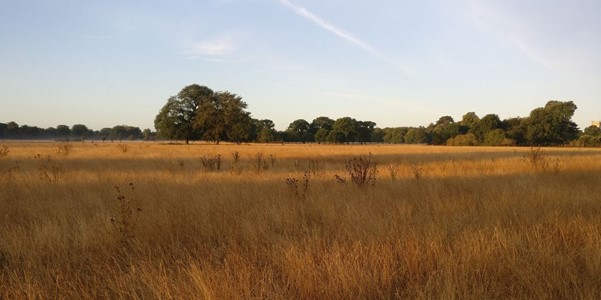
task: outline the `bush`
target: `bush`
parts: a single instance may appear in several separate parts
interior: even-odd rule
[[[477,139],[475,135],[471,133],[466,134],[462,135],[457,135],[456,137],[448,139],[447,141],[447,145],[450,146],[474,146],[478,144]]]
[[[576,141],[576,145],[578,146],[585,147],[597,147],[601,146],[601,136],[594,136],[585,134],[585,135],[580,136],[580,138]]]
[[[505,133],[502,129],[496,129],[486,133],[484,139],[483,144],[487,146],[498,146],[502,145],[502,144],[506,138]]]

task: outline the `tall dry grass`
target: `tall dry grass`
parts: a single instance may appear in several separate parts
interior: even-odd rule
[[[115,144],[74,144],[67,153],[54,143],[4,143],[11,150],[0,161],[0,299],[33,298],[148,298],[217,299],[256,298],[298,299],[431,298],[460,299],[505,298],[576,298],[593,299],[601,297],[601,151],[588,149],[543,149],[537,164],[531,160],[534,148],[471,148],[407,146],[251,145],[172,145],[129,143],[126,151]],[[375,185],[354,185],[345,169],[345,161],[371,153],[378,170]],[[222,157],[219,170],[203,165],[203,159]],[[286,182],[299,181],[296,190]]]

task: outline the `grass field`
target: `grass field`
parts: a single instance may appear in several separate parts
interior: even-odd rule
[[[601,149],[552,148],[548,149],[369,145],[166,145],[155,143],[4,143],[0,144],[0,299],[55,298],[226,299],[249,298],[292,299],[363,299],[384,298],[465,299],[514,298],[529,299],[601,299]],[[375,184],[356,185],[344,166],[358,155],[369,168],[376,164]]]

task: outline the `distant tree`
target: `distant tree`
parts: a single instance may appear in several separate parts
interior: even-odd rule
[[[227,92],[218,92],[200,105],[197,112],[194,124],[194,128],[202,133],[202,137],[219,144],[221,140],[229,140],[238,143],[249,139],[252,134],[253,124],[249,113],[245,111],[247,105],[240,96]]]
[[[483,143],[486,134],[491,131],[501,128],[501,121],[497,114],[488,114],[482,118],[479,122],[472,126],[469,132],[474,134],[477,138],[479,143]]]
[[[250,117],[250,113],[244,110],[247,106],[246,102],[241,101],[241,98],[235,95],[229,94],[235,96],[236,99],[230,99],[226,102],[225,109],[226,135],[229,141],[239,144],[242,142],[249,141],[253,130],[252,118]]]
[[[407,133],[409,129],[408,127],[399,127],[395,128],[384,128],[384,135],[383,140],[385,143],[396,144],[400,144],[405,142],[404,137]]]
[[[311,122],[310,127],[310,134],[317,143],[325,142],[329,133],[332,129],[335,122],[332,118],[321,116],[316,118]],[[320,132],[319,137],[317,137],[318,132]]]
[[[310,125],[311,129],[315,131],[315,132],[319,129],[323,128],[329,131],[330,130],[332,129],[335,122],[336,121],[328,117],[322,116],[316,118],[312,121]]]
[[[275,129],[275,125],[272,120],[266,119],[261,120],[253,119],[255,134],[254,138],[257,142],[262,143],[269,143],[277,140],[277,132]]]
[[[377,128],[374,128],[372,133],[371,136],[371,142],[374,143],[383,143],[384,141],[385,132],[384,129],[376,127]]]
[[[428,143],[428,136],[426,130],[426,128],[422,127],[419,127],[415,128],[411,128],[409,129],[404,137],[405,143],[410,144],[424,144]]]
[[[324,143],[328,141],[328,136],[330,132],[330,130],[323,128],[319,128],[316,133],[314,137],[314,138],[317,143]]]
[[[586,127],[583,132],[575,142],[575,145],[587,147],[596,147],[601,146],[601,128],[600,128],[596,126],[592,125],[587,127]]]
[[[480,119],[475,112],[469,112],[464,115],[463,116],[461,122],[460,121],[462,135],[466,133],[477,124],[480,122]]]
[[[53,139],[57,137],[57,132],[56,128],[52,127],[49,127],[45,129],[44,128],[42,134],[43,138],[48,139]]]
[[[601,136],[601,128],[597,127],[598,126],[590,125],[592,126],[588,126],[583,132],[583,135],[588,135],[596,137],[597,136]]]
[[[99,132],[99,138],[105,141],[105,140],[110,138],[112,130],[112,128],[102,128]]]
[[[302,119],[298,119],[290,123],[286,131],[288,132],[293,142],[300,142],[304,143],[312,141],[313,138],[310,132],[310,124],[306,120]]]
[[[0,139],[3,139],[5,137],[5,133],[7,126],[8,125],[4,123],[0,123]]]
[[[5,137],[10,139],[19,138],[20,138],[20,135],[19,126],[16,122],[12,121],[6,124],[5,133]]]
[[[139,127],[131,126],[124,125],[125,131],[125,137],[129,140],[135,140],[142,139],[142,132],[140,128]]]
[[[467,133],[467,134],[458,135],[454,137],[447,140],[447,145],[450,146],[474,146],[479,144],[475,135],[471,133]]]
[[[25,139],[38,139],[42,137],[43,130],[35,126],[21,125],[19,128],[19,132],[20,138]]]
[[[508,142],[505,133],[502,129],[496,129],[486,133],[483,141],[483,145],[490,146],[499,146],[503,145]]]
[[[505,131],[505,135],[508,139],[513,140],[517,144],[522,145],[527,143],[525,138],[527,126],[526,124],[527,118],[514,117],[516,118],[511,118],[503,120],[501,124],[501,128]]]
[[[350,117],[343,117],[336,120],[328,136],[328,141],[335,143],[348,143],[353,142],[356,140],[358,132],[358,121]]]
[[[541,145],[554,145],[565,144],[577,138],[579,133],[578,127],[571,119],[577,107],[572,101],[565,102],[555,101],[550,101],[542,108],[535,108],[530,114],[527,124],[527,129],[526,136],[527,140],[530,144]]]
[[[328,143],[349,143],[346,136],[343,132],[334,129],[330,131],[329,131],[328,135],[326,139]]]
[[[277,132],[277,136],[281,142],[292,142],[292,140],[288,131],[284,130],[285,131],[279,131]]]
[[[155,139],[154,133],[148,128],[147,128],[142,131],[143,140],[144,139],[146,141],[151,141]]]
[[[371,141],[372,134],[376,125],[376,123],[371,121],[357,121],[356,124],[356,140],[354,140],[363,144]]]
[[[121,125],[116,125],[118,126],[114,126],[111,130],[110,136],[108,136],[112,139],[122,140],[126,138],[127,136],[127,131],[126,127]]]
[[[71,133],[71,132],[70,128],[66,125],[58,125],[56,128],[56,135],[58,138],[65,139],[69,137]]]
[[[461,125],[454,122],[453,118],[449,116],[444,116],[439,118],[439,119],[435,124],[431,124],[426,130],[430,138],[430,143],[434,145],[443,145],[447,144],[447,140],[461,133]]]
[[[74,139],[78,139],[83,140],[88,136],[88,132],[89,130],[87,126],[82,124],[76,124],[72,126],[71,131],[71,135]]]
[[[443,116],[438,119],[438,121],[434,124],[437,125],[446,125],[454,123],[454,119],[450,116]]]
[[[171,96],[155,118],[155,128],[160,136],[173,140],[178,139],[184,140],[188,144],[190,140],[196,139],[200,138],[201,134],[195,127],[196,117],[199,107],[205,103],[210,101],[213,97],[214,92],[206,86],[201,86],[196,84],[192,84],[183,88],[176,96]]]

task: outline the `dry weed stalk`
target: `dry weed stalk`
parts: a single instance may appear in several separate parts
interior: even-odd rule
[[[312,159],[308,161],[308,166],[309,172],[313,177],[323,175],[323,170],[322,172],[323,166],[323,162],[320,161],[316,159]]]
[[[310,174],[306,172],[303,175],[302,180],[302,184],[299,188],[299,183],[301,182],[297,179],[292,177],[286,179],[286,183],[288,187],[291,192],[295,197],[305,199],[306,195],[309,185],[310,178]]]
[[[416,180],[420,180],[423,176],[423,168],[418,166],[412,166],[411,169],[413,176]]]
[[[359,156],[349,160],[345,161],[345,168],[349,175],[353,183],[359,186],[371,185],[375,185],[377,173],[377,163],[372,161],[372,154],[370,153],[367,157]]]
[[[269,167],[269,166],[265,158],[263,153],[259,152],[260,153],[255,154],[253,164],[254,168],[257,173],[261,173],[263,170],[267,170]]]
[[[13,179],[15,175],[21,171],[21,161],[16,161],[12,166],[7,169],[6,170],[4,174],[8,179]]]
[[[129,149],[129,146],[126,144],[118,144],[117,146],[122,153],[127,153]]]
[[[2,145],[4,146],[0,147],[0,159],[6,157],[10,153],[9,146]]]
[[[560,161],[559,158],[552,160],[546,151],[543,150],[541,146],[537,147],[531,146],[523,157],[526,163],[531,166],[534,170],[542,172],[546,172],[551,171],[555,174],[558,174],[559,170],[559,165]]]
[[[126,248],[130,246],[132,241],[135,237],[134,232],[141,210],[140,207],[135,208],[133,203],[134,199],[133,195],[135,188],[133,183],[128,183],[129,191],[129,195],[127,196],[122,193],[120,188],[117,184],[114,187],[117,193],[117,216],[110,219],[114,227],[118,231],[119,237],[119,241],[122,246]]]
[[[61,163],[54,161],[51,156],[43,156],[38,154],[33,157],[37,160],[37,169],[39,173],[40,178],[44,181],[52,182],[61,179],[62,175],[62,167]]]
[[[219,171],[221,168],[221,156],[222,155],[218,154],[214,156],[202,156],[201,159],[202,164],[205,169],[205,170],[212,171]]]
[[[337,183],[341,184],[345,184],[346,183],[346,179],[336,174],[334,176],[337,182]]]
[[[61,155],[68,156],[71,152],[73,149],[73,145],[67,142],[63,142],[63,143],[58,144],[57,149],[58,147],[58,154]]]
[[[387,169],[391,179],[391,181],[395,181],[398,175],[398,166],[394,164],[392,164],[387,166]]]
[[[273,168],[276,162],[276,156],[272,154],[269,154],[269,158],[271,167]]]
[[[232,157],[234,166],[236,164],[237,164],[240,158],[240,153],[238,151],[234,151],[234,153],[233,151],[231,155]]]

